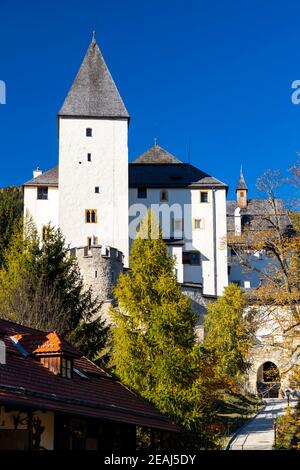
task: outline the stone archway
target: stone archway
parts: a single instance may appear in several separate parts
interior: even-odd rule
[[[259,396],[266,398],[278,398],[279,391],[281,384],[280,374],[279,369],[276,364],[270,361],[267,361],[259,366],[257,373],[257,392]]]

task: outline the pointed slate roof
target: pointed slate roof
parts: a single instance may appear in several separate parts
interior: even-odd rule
[[[248,190],[248,188],[245,181],[242,169],[242,166],[240,170],[240,175],[238,183],[236,190],[236,191],[239,190]]]
[[[129,115],[103,57],[94,37],[90,45],[79,70],[70,90],[59,113],[59,116],[66,116],[112,118],[125,118],[129,119]]]
[[[175,164],[182,164],[182,162],[176,158],[170,153],[158,145],[156,144],[149,149],[131,163],[138,164],[170,164],[168,163]]]

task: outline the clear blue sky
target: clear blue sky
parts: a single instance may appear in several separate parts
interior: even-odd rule
[[[300,2],[296,0],[180,0],[72,0],[14,1],[0,0],[0,79],[7,83],[7,105],[0,105],[0,150],[1,160],[0,187],[14,184],[18,185],[31,178],[33,168],[38,165],[45,170],[56,164],[58,159],[57,125],[56,116],[86,51],[94,28],[97,32],[97,40],[131,117],[129,136],[129,155],[130,161],[152,145],[154,136],[158,137],[158,143],[182,160],[188,161],[188,143],[191,139],[191,162],[230,185],[230,197],[235,189],[241,163],[252,197],[258,196],[254,186],[257,177],[267,168],[279,168],[283,171],[293,163],[300,148],[300,106],[293,105],[290,98],[292,81],[300,78]]]

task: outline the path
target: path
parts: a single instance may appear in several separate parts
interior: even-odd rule
[[[265,399],[265,406],[256,416],[256,417],[238,431],[228,448],[231,450],[271,450],[274,442],[274,436],[273,419],[278,416],[284,414],[286,409],[287,403],[287,399]],[[296,400],[291,400],[291,406],[295,406]]]

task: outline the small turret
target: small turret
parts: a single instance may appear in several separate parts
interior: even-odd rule
[[[247,200],[248,188],[245,181],[242,169],[242,166],[240,170],[240,175],[238,184],[236,189],[237,199],[237,203],[239,208],[246,208],[247,206]]]

